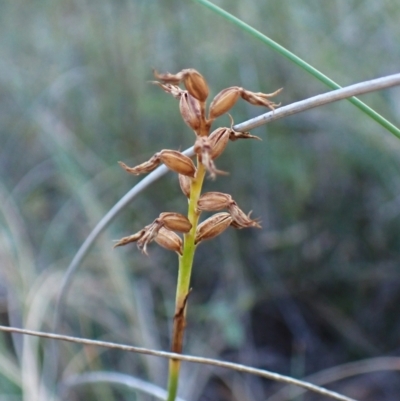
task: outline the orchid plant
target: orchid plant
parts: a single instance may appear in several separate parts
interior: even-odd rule
[[[147,161],[134,167],[129,167],[120,161],[121,167],[131,174],[137,175],[150,172],[162,163],[179,176],[179,183],[183,193],[188,199],[188,209],[187,216],[173,212],[163,212],[151,223],[135,234],[123,238],[116,243],[115,247],[135,242],[140,250],[146,254],[148,244],[154,241],[163,247],[177,253],[179,262],[171,351],[175,353],[182,353],[187,303],[190,290],[190,280],[194,256],[197,246],[203,241],[216,237],[231,226],[236,229],[255,227],[261,228],[258,219],[251,219],[250,215],[243,212],[230,194],[218,192],[201,192],[207,171],[211,179],[215,179],[217,175],[226,173],[217,169],[214,162],[225,150],[229,141],[235,141],[241,139],[260,139],[246,132],[236,132],[233,128],[233,120],[231,116],[231,127],[222,127],[210,132],[214,120],[228,112],[240,98],[254,105],[267,107],[272,110],[279,106],[269,99],[278,94],[282,89],[269,94],[251,92],[237,86],[227,88],[218,93],[211,102],[207,110],[207,101],[209,94],[209,87],[203,76],[194,69],[185,69],[176,74],[153,72],[157,81],[152,82],[179,101],[180,112],[184,121],[195,133],[194,151],[197,157],[196,164],[187,156],[178,151],[165,149],[156,153]],[[168,401],[174,401],[177,393],[180,367],[180,360],[171,359],[169,364]],[[217,212],[199,224],[202,211]],[[181,83],[185,89],[180,88]],[[183,238],[178,233],[183,234]]]

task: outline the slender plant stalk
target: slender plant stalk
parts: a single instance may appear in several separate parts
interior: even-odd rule
[[[197,202],[200,196],[203,183],[206,171],[202,163],[198,159],[197,166],[197,173],[196,178],[192,181],[188,209],[188,218],[192,226],[190,232],[184,235],[184,242],[183,253],[179,260],[179,267],[176,297],[176,302],[173,329],[171,352],[182,353],[183,340],[185,324],[186,306],[190,290],[190,281],[195,249],[195,235],[200,215],[196,209]],[[168,389],[168,401],[174,401],[177,394],[180,367],[181,361],[176,359],[170,359],[169,366]]]
[[[193,0],[211,10],[263,42],[279,53],[287,58],[304,70],[309,73],[332,89],[339,89],[342,87],[327,76],[311,65],[273,40],[262,33],[226,11],[207,0]],[[387,120],[378,113],[357,98],[351,96],[348,100],[398,138],[400,138],[400,129]]]

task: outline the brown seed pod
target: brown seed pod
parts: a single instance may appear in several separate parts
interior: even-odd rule
[[[201,125],[201,111],[199,101],[195,98],[185,91],[181,96],[179,105],[180,109],[181,115],[186,124],[195,131],[199,129]]]
[[[182,255],[182,239],[174,232],[167,229],[163,227],[161,227],[157,235],[154,240],[156,242],[161,246],[169,250],[175,251],[176,252],[181,255]]]
[[[198,136],[195,142],[194,147],[194,152],[198,155],[201,162],[209,173],[211,178],[215,179],[217,174],[227,175],[227,173],[221,170],[218,170],[215,165],[212,158],[212,153],[211,142],[209,137],[204,137]]]
[[[219,192],[208,192],[201,195],[198,201],[197,209],[201,211],[218,211],[229,207],[230,204],[234,202],[231,195]]]
[[[192,225],[188,219],[183,215],[179,213],[171,212],[163,212],[158,216],[160,217],[154,221],[164,226],[168,229],[172,231],[177,231],[185,233],[189,232],[192,227]]]
[[[181,71],[183,75],[183,81],[186,88],[191,95],[195,98],[201,102],[205,102],[207,98],[209,93],[209,89],[206,81],[202,75],[198,71],[194,69],[186,69]]]
[[[239,98],[241,92],[241,88],[234,86],[235,87],[230,87],[223,90],[216,95],[210,105],[209,110],[209,119],[213,120],[214,119],[226,113],[232,108]]]
[[[232,222],[232,218],[229,213],[221,212],[214,215],[207,219],[198,226],[196,231],[195,244],[197,244],[205,240],[213,238],[217,236],[223,232]]]
[[[196,172],[196,168],[194,164],[190,158],[182,154],[181,152],[173,150],[163,150],[156,154],[162,162],[170,169],[176,173],[186,175],[190,177],[194,177]]]
[[[190,197],[191,179],[190,177],[180,174],[178,176],[181,189],[185,196],[188,198]]]
[[[230,129],[225,127],[222,127],[215,130],[210,134],[208,138],[209,140],[211,151],[211,157],[213,160],[217,158],[222,154],[225,149],[230,138]]]

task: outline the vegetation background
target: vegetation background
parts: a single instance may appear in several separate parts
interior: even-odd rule
[[[63,274],[77,250],[98,221],[139,179],[120,170],[118,159],[135,166],[162,148],[184,149],[193,144],[193,134],[181,120],[176,101],[146,82],[152,79],[152,70],[176,72],[184,68],[196,68],[207,78],[213,94],[228,86],[238,85],[254,91],[270,92],[285,87],[279,99],[284,105],[327,91],[325,86],[268,47],[195,2],[178,0],[158,1],[130,0],[1,0],[0,11],[0,324],[50,331],[55,300]],[[236,361],[300,378],[347,362],[362,361],[360,369],[378,371],[335,380],[340,376],[324,376],[328,387],[360,400],[398,401],[400,382],[397,368],[378,369],[378,356],[400,357],[400,141],[349,103],[344,101],[275,122],[251,132],[264,140],[231,143],[217,165],[231,174],[206,183],[206,189],[231,193],[241,208],[262,219],[263,230],[229,231],[198,248],[195,263],[185,353]],[[60,333],[168,350],[177,266],[175,255],[152,245],[147,258],[133,246],[112,251],[112,240],[137,231],[164,211],[184,212],[186,202],[172,173],[144,192],[103,234],[78,271],[70,290]],[[214,1],[290,50],[343,86],[399,71],[400,6],[395,0],[273,1]],[[151,398],[124,385],[107,383],[68,385],[68,380],[84,372],[113,371],[144,379],[165,388],[168,363],[162,359],[59,343],[58,399],[81,400],[144,400]],[[39,386],[49,387],[50,373],[41,358],[51,344],[48,340],[0,334],[0,400],[46,400]],[[282,386],[259,378],[197,365],[184,364],[179,395],[188,400],[287,400],[285,396],[273,396]],[[362,96],[363,100],[399,127],[400,95],[398,88]],[[239,102],[232,111],[236,124],[266,111]],[[310,393],[303,400],[320,400]],[[220,120],[221,125],[230,124],[227,117]]]

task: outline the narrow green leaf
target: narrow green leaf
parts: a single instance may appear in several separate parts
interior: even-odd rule
[[[279,53],[287,58],[325,84],[332,89],[339,89],[342,87],[327,76],[282,46],[251,26],[226,11],[207,0],[193,0],[211,10],[263,42]],[[348,100],[373,119],[380,124],[397,137],[400,138],[400,129],[376,112],[370,107],[355,97],[350,97]]]

